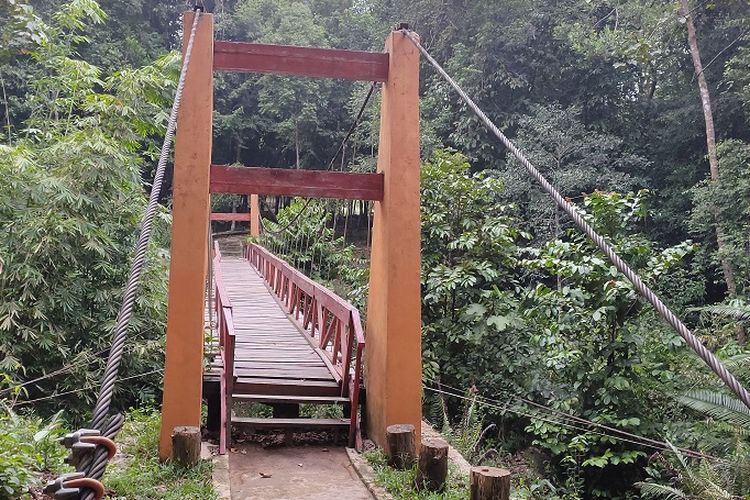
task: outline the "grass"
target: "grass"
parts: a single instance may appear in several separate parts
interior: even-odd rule
[[[418,491],[413,487],[416,474],[416,466],[407,470],[396,470],[387,465],[386,455],[380,450],[365,453],[364,456],[375,471],[376,477],[376,482],[397,500],[464,500],[469,498],[469,489],[468,478],[463,477],[461,473],[450,462],[445,489],[441,492],[434,492]]]
[[[118,462],[116,457],[108,468],[104,481],[105,486],[111,491],[111,498],[134,500],[180,500],[184,499],[199,500],[211,500],[217,498],[211,481],[212,465],[209,461],[202,461],[194,467],[187,468],[171,463],[160,463],[158,456],[158,448],[160,421],[158,412],[151,410],[133,410],[129,414],[119,438],[123,445],[124,458]]]

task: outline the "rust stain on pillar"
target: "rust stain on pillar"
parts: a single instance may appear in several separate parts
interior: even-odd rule
[[[393,424],[411,424],[415,426],[418,442],[421,428],[421,367],[420,226],[419,67],[419,51],[401,32],[392,32],[386,42],[386,50],[389,54],[389,77],[383,85],[378,163],[377,170],[384,174],[384,194],[382,202],[375,202],[366,335],[366,372],[368,435],[381,446],[385,446],[385,428]]]
[[[207,239],[210,213],[209,180],[212,142],[213,76],[213,15],[201,14],[195,38],[183,94],[176,135],[173,187],[173,215],[163,402],[159,452],[162,460],[171,457],[171,434],[175,426],[199,426],[201,414],[203,345],[204,333],[204,292],[207,264]],[[193,12],[186,12],[183,18],[183,52],[187,44],[193,21]]]

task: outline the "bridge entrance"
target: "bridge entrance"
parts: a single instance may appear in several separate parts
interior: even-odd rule
[[[160,454],[165,459],[171,455],[171,433],[175,426],[200,426],[204,382],[219,385],[218,400],[222,451],[230,440],[232,426],[287,428],[310,426],[348,429],[350,445],[359,443],[361,420],[369,437],[384,446],[386,426],[398,423],[412,423],[419,433],[421,418],[421,360],[419,159],[419,51],[399,30],[389,34],[382,53],[233,42],[214,40],[212,15],[201,13],[192,50],[192,62],[187,72],[177,130],[173,187],[173,214],[164,391]],[[304,77],[369,81],[383,84],[377,172],[368,174],[270,168],[261,165],[236,168],[211,164],[212,141],[213,75],[215,71],[257,72]],[[374,204],[369,290],[366,326],[361,323],[359,311],[322,286],[314,282],[258,244],[247,245],[242,256],[224,256],[218,246],[208,249],[211,193],[251,194],[250,231],[259,232],[257,195],[371,200]],[[241,400],[276,404],[337,403],[344,405],[346,418],[304,422],[294,417],[265,420],[232,418],[232,403]],[[209,257],[213,263],[213,281],[219,354],[213,363],[204,368],[204,310]],[[184,15],[185,45],[193,22],[193,12]],[[212,419],[218,418],[212,404]]]

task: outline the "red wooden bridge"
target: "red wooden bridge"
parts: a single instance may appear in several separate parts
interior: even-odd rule
[[[186,70],[175,143],[172,207],[173,212],[160,457],[171,457],[171,434],[176,427],[201,425],[202,400],[209,401],[209,427],[220,431],[221,451],[226,450],[234,427],[286,430],[319,428],[346,430],[351,446],[361,442],[360,423],[371,439],[384,446],[387,425],[409,423],[421,428],[421,349],[419,158],[419,51],[401,31],[392,31],[381,52],[286,46],[215,40],[212,15],[188,13],[184,17],[184,37],[193,32],[190,63]],[[226,71],[359,81],[381,84],[381,109],[377,172],[365,173],[280,168],[273,166],[230,166],[212,164],[213,73]],[[232,255],[207,243],[211,221],[249,222],[251,236],[259,236],[259,196],[343,199],[374,202],[366,328],[362,324],[357,309],[255,243]],[[211,197],[215,192],[250,196],[250,214],[211,214]],[[299,419],[299,404],[340,404],[344,419]],[[274,407],[274,419],[252,419],[234,415],[240,401],[268,404]],[[206,296],[212,297],[216,341],[211,356],[204,356]],[[205,291],[210,262],[212,271],[211,294]]]
[[[358,413],[360,400],[362,359],[365,344],[359,311],[323,286],[316,283],[259,245],[249,244],[241,256],[223,256],[218,242],[215,242],[213,259],[213,294],[209,294],[216,318],[214,331],[220,348],[204,375],[205,391],[219,395],[220,451],[224,453],[233,428],[290,430],[299,429],[348,429],[349,445],[359,447],[361,440]],[[300,404],[342,404],[347,417],[323,419],[298,418]],[[233,416],[233,404],[238,401],[273,405],[275,417],[270,419]]]

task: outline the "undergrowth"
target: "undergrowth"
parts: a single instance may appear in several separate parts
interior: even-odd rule
[[[131,410],[119,438],[123,444],[122,448],[123,458],[112,463],[104,480],[106,487],[111,490],[111,498],[134,500],[180,500],[184,499],[199,500],[211,500],[217,498],[211,481],[212,464],[208,461],[203,460],[194,467],[186,468],[170,462],[166,463],[159,462],[158,449],[160,422],[159,412],[152,410]]]
[[[44,482],[45,474],[53,475],[70,469],[63,464],[63,459],[68,452],[56,442],[63,432],[60,427],[61,421],[59,413],[47,421],[31,415],[27,416],[18,414],[7,408],[0,401],[0,500],[15,499],[28,492],[29,488],[38,487]]]
[[[377,483],[388,491],[396,500],[466,500],[469,496],[469,489],[468,478],[464,477],[453,464],[449,463],[448,477],[443,491],[437,492],[417,491],[414,487],[416,472],[416,466],[406,470],[397,470],[388,466],[386,455],[380,450],[365,453],[364,456],[375,471]]]

